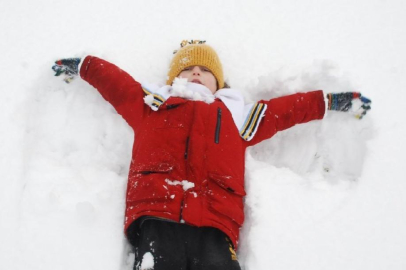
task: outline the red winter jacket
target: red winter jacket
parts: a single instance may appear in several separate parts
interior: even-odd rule
[[[129,75],[116,66],[96,57],[88,56],[83,62],[80,72],[81,77],[97,89],[104,98],[113,105],[116,110],[128,123],[133,128],[135,136],[127,188],[125,229],[140,216],[153,216],[197,226],[206,226],[218,228],[228,235],[236,247],[238,242],[239,230],[244,221],[243,198],[246,194],[244,188],[244,161],[246,148],[271,137],[277,132],[301,123],[324,118],[325,105],[322,91],[296,94],[261,102],[267,104],[267,110],[252,140],[246,141],[242,139],[229,111],[223,102],[217,99],[211,104],[174,97],[169,98],[157,111],[153,111],[144,102],[144,92],[140,84]],[[171,185],[169,181],[182,181],[182,179],[194,183],[194,187],[184,191],[181,185]]]

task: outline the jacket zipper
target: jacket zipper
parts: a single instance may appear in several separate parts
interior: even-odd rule
[[[221,112],[222,112],[221,108],[218,108],[217,113],[217,121],[215,133],[215,143],[217,144],[219,143],[219,139],[221,126]]]
[[[187,159],[188,158],[188,154],[189,142],[189,137],[187,137],[186,141],[186,145],[185,149],[184,158]]]
[[[181,204],[180,214],[179,221],[182,223],[186,222],[183,219],[183,214],[184,202],[185,198],[183,198]],[[185,161],[188,157],[189,141],[190,137],[187,137],[186,140],[185,150],[184,157]],[[188,164],[186,164],[186,170],[187,172],[187,168]],[[184,195],[185,197],[185,194]]]
[[[184,223],[185,221],[183,219],[183,212],[184,202],[184,198],[181,203],[180,215],[179,220],[180,223]]]

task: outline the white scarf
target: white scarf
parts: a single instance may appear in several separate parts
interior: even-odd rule
[[[142,86],[145,93],[144,101],[153,111],[158,111],[160,106],[170,97],[180,97],[186,99],[205,102],[209,104],[214,102],[216,98],[220,99],[225,105],[231,113],[234,122],[242,138],[247,141],[251,140],[255,134],[263,116],[267,108],[267,105],[262,103],[255,103],[245,104],[243,96],[238,90],[227,88],[220,89],[213,95],[211,91],[206,86],[199,84],[189,82],[184,78],[175,78],[173,85],[160,86],[156,84],[143,84]]]

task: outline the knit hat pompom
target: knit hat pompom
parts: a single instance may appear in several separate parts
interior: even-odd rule
[[[174,79],[186,68],[192,66],[202,66],[208,68],[217,80],[218,89],[224,88],[224,80],[222,66],[219,58],[217,54],[212,47],[205,44],[205,41],[195,40],[188,41],[184,40],[181,44],[181,48],[177,51],[174,52],[174,56],[171,62],[169,70],[168,75],[167,85],[172,85]]]

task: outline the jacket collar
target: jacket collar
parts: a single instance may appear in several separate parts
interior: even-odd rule
[[[231,113],[234,123],[239,131],[242,138],[248,141],[252,139],[255,134],[268,106],[262,103],[257,103],[245,104],[243,96],[238,90],[227,88],[220,89],[213,95],[209,89],[203,85],[187,82],[187,79],[179,78],[175,78],[174,82],[172,86],[167,85],[161,86],[154,84],[143,84],[142,86],[145,93],[144,101],[153,111],[157,111],[160,109],[168,109],[174,106],[187,102],[188,100],[199,101],[203,101],[209,104],[214,102],[216,98],[220,99]]]

